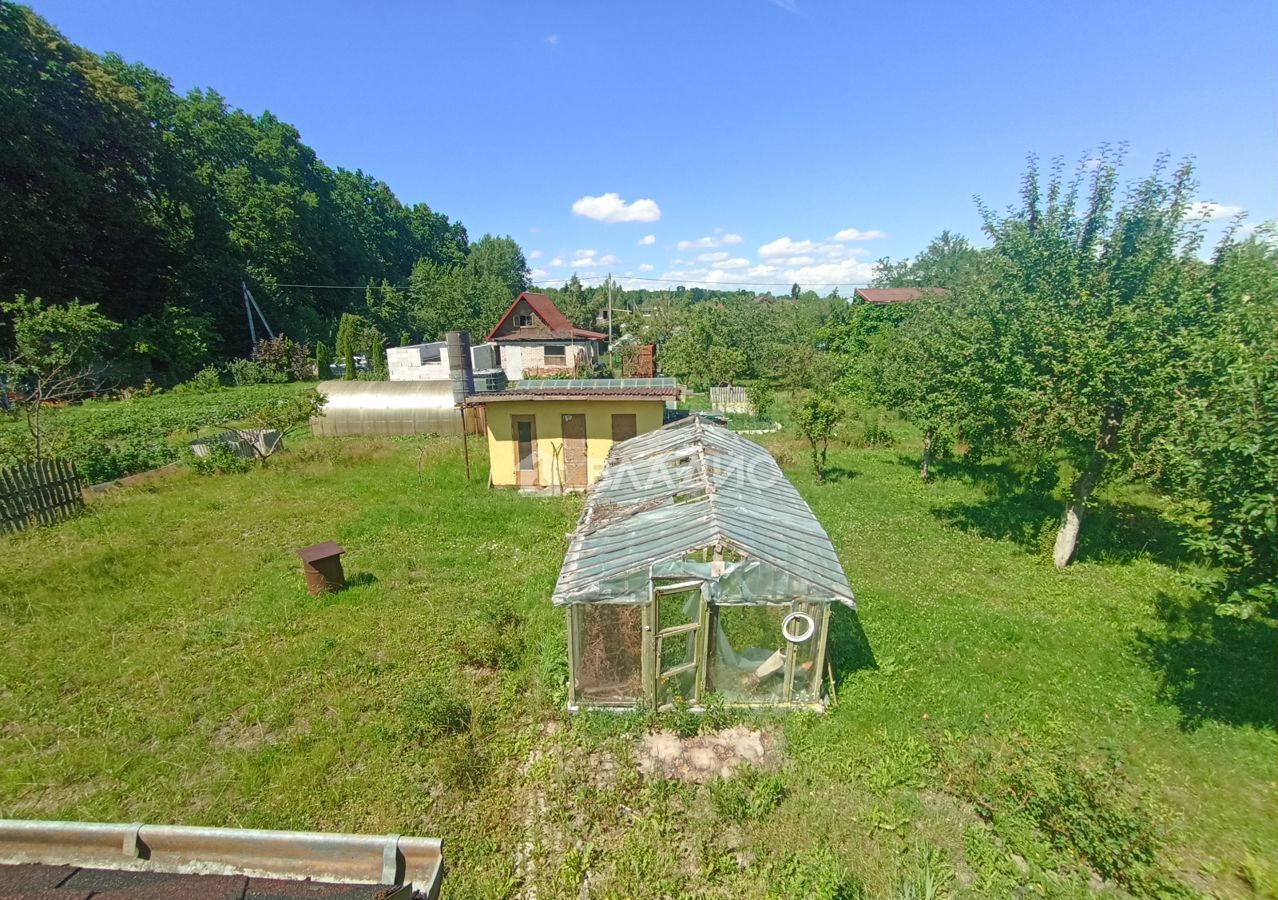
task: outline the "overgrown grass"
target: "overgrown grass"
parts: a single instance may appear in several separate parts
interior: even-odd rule
[[[0,542],[0,758],[0,815],[412,833],[444,837],[450,897],[502,897],[536,887],[539,897],[614,896],[912,897],[1120,894],[1271,896],[1278,890],[1278,745],[1273,714],[1274,635],[1205,625],[1175,574],[1175,545],[1149,538],[1173,527],[1153,499],[1128,490],[1111,496],[1079,564],[1059,574],[1046,563],[1035,539],[1036,501],[1000,487],[997,465],[946,469],[935,485],[919,484],[908,431],[891,422],[893,448],[831,448],[835,478],[817,487],[792,434],[765,437],[832,536],[860,601],[860,615],[837,611],[831,648],[840,704],[825,715],[770,715],[749,720],[782,738],[785,759],[770,770],[745,770],[733,782],[699,786],[642,778],[628,754],[653,721],[643,714],[563,716],[563,618],[547,602],[580,502],[487,491],[482,458],[468,487],[455,440],[310,441],[251,473],[202,478],[185,473],[97,499],[83,518]],[[351,589],[331,597],[308,597],[293,548],[331,537],[343,545]],[[844,441],[859,444],[857,419]]]

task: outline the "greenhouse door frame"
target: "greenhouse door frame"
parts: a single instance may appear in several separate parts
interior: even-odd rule
[[[659,691],[661,679],[687,672],[694,672],[692,696],[684,698],[691,707],[700,707],[705,694],[705,686],[708,667],[709,608],[706,582],[701,579],[691,579],[668,584],[650,584],[649,593],[650,601],[643,610],[643,679],[645,698],[649,707],[657,710],[672,708],[673,702],[663,702]],[[698,590],[699,600],[696,618],[689,622],[660,629],[660,605],[663,597],[687,594],[693,590]],[[690,634],[694,660],[661,670],[661,645],[663,640]]]

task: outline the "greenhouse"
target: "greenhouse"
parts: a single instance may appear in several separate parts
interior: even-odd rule
[[[714,697],[729,705],[822,707],[822,677],[832,604],[841,603],[855,609],[854,596],[827,534],[765,448],[722,427],[693,416],[615,445],[583,511],[558,579],[552,602],[567,609],[570,709],[646,706],[659,709],[682,701],[697,709]]]

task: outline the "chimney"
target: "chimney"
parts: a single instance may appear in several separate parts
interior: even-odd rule
[[[455,403],[461,403],[469,395],[475,393],[475,388],[468,331],[451,331],[446,333],[446,344],[453,394]]]

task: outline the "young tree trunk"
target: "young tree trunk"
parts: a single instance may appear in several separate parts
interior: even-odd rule
[[[823,483],[823,474],[822,457],[818,449],[818,442],[814,439],[810,441],[811,447],[812,464],[813,464],[815,477],[818,484]]]
[[[1076,553],[1078,539],[1085,516],[1086,508],[1103,474],[1107,456],[1114,450],[1124,411],[1112,407],[1103,415],[1096,444],[1088,464],[1072,485],[1053,550],[1053,563],[1059,569],[1068,566]]]
[[[921,471],[921,478],[924,483],[929,482],[930,472],[930,464],[931,460],[934,435],[934,430],[929,428],[924,431],[922,450]]]

